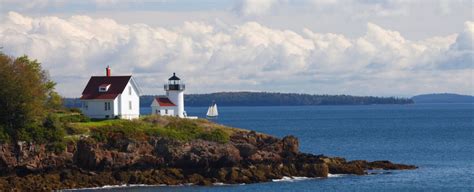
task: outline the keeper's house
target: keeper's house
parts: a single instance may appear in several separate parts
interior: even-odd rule
[[[106,69],[106,76],[92,76],[84,90],[81,97],[82,105],[81,109],[83,113],[90,118],[101,119],[117,118],[126,119],[134,119],[139,117],[140,108],[139,104],[140,100],[140,92],[137,84],[132,76],[111,76],[111,70],[108,66]]]

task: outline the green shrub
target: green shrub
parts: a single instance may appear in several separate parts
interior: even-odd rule
[[[56,153],[60,153],[65,151],[66,147],[66,143],[64,142],[52,142],[54,143],[50,143],[46,146],[48,151],[51,151]]]
[[[101,142],[105,142],[107,139],[107,130],[100,128],[92,128],[90,133],[90,137],[96,140]]]
[[[200,134],[199,137],[200,139],[217,142],[222,143],[227,143],[229,140],[230,139],[228,134],[222,130],[220,129],[216,129],[209,132],[205,132]]]
[[[191,120],[185,119],[180,119],[176,118],[169,122],[165,127],[165,128],[177,130],[177,131],[192,134],[190,135],[194,135],[202,132],[203,130],[202,128],[197,125],[197,123]]]
[[[5,129],[0,125],[0,143],[6,143],[10,141],[10,138]]]
[[[77,126],[69,124],[65,126],[65,130],[68,135],[72,135],[85,134],[89,132],[89,128],[82,126]]]
[[[65,115],[60,117],[60,121],[65,123],[80,122],[89,122],[90,120],[90,119],[82,114],[75,114],[71,115]]]
[[[78,108],[70,108],[69,111],[73,113],[82,113],[82,111]]]
[[[87,127],[86,129],[90,130],[90,137],[101,142],[107,142],[111,137],[122,136],[130,139],[139,140],[145,139],[149,136],[155,136],[166,137],[183,141],[189,141],[195,139],[200,139],[223,143],[229,142],[229,134],[221,129],[212,129],[209,131],[205,130],[203,127],[199,126],[198,121],[176,118],[167,118],[162,120],[168,122],[164,127],[159,123],[154,123],[156,119],[146,119],[129,121],[127,120],[112,120],[73,124],[76,127]],[[74,132],[78,132],[75,129]]]
[[[147,124],[146,126],[144,122],[137,121],[116,120],[115,122],[110,125],[107,125],[99,127],[95,127],[90,129],[91,134],[90,136],[98,141],[107,141],[109,137],[119,134],[125,137],[132,139],[143,139],[145,136],[146,138],[145,131],[143,130],[147,129]]]
[[[54,114],[49,114],[45,120],[42,125],[31,124],[26,127],[18,129],[17,134],[17,138],[22,141],[26,141],[29,142],[33,141],[39,143],[45,143],[62,142],[63,138],[65,134],[63,126],[65,126],[59,120],[59,116]]]
[[[66,144],[71,143],[75,143],[73,144],[77,143],[78,140],[80,140],[81,136],[77,135],[67,135],[69,136],[65,136],[63,140],[64,143]]]

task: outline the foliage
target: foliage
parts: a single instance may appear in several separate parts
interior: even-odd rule
[[[52,91],[50,91],[48,95],[49,97],[47,99],[47,106],[53,109],[59,109],[63,108],[63,100],[61,96],[56,92]]]
[[[79,141],[81,137],[80,135],[68,135],[64,137],[64,142],[65,144],[72,143],[74,144],[77,143],[78,139]]]
[[[201,135],[199,137],[204,140],[207,140],[222,143],[227,143],[229,140],[229,136],[227,133],[220,129],[216,129],[209,132],[201,133]]]
[[[86,116],[82,114],[73,114],[71,115],[65,115],[60,117],[60,121],[63,122],[67,123],[80,122],[88,122],[92,121]]]
[[[148,127],[144,125],[144,123],[137,121],[131,121],[117,120],[113,124],[100,127],[93,128],[89,131],[91,131],[91,137],[99,141],[106,141],[111,137],[119,134],[120,135],[127,138],[139,140],[144,139],[146,135],[144,130],[148,129]]]
[[[170,117],[149,116],[139,120],[107,120],[100,122],[76,123],[84,127],[89,127],[91,137],[98,141],[106,142],[113,137],[120,136],[137,140],[143,140],[151,136],[157,136],[166,137],[183,141],[188,141],[196,139],[200,139],[223,143],[229,142],[229,134],[220,129],[213,129],[207,130],[198,123],[200,121]]]
[[[47,149],[48,150],[56,153],[60,153],[64,151],[66,148],[66,143],[64,142],[53,142],[51,143],[50,143],[46,145]]]
[[[8,135],[6,131],[2,125],[0,125],[0,143],[5,143],[9,141],[10,141],[9,135]]]
[[[82,111],[78,108],[70,108],[69,111],[73,113],[82,113]]]
[[[289,106],[312,105],[359,105],[382,104],[409,104],[413,103],[413,100],[406,98],[384,97],[362,96],[338,95],[312,95],[308,94],[286,93],[251,92],[219,92],[221,93],[201,94],[188,94],[185,98],[185,102],[187,106],[209,106],[213,101],[217,102],[219,106]],[[140,99],[141,106],[149,107],[152,101],[156,96],[147,95],[149,96],[141,96]]]
[[[80,135],[89,133],[89,128],[88,128],[81,126],[76,126],[73,124],[66,124],[65,126],[65,130],[68,135]]]
[[[1,134],[6,134],[11,140],[26,140],[24,141],[38,140],[45,141],[49,139],[59,139],[53,131],[61,132],[55,127],[41,127],[50,109],[52,109],[51,104],[56,107],[61,104],[57,100],[58,95],[54,91],[55,83],[50,80],[46,72],[41,67],[40,63],[35,60],[31,60],[26,56],[15,58],[0,53],[0,125],[2,128]],[[50,126],[51,122],[44,122]]]

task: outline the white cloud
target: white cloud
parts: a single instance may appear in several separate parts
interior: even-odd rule
[[[281,0],[238,0],[234,6],[234,11],[238,14],[242,16],[250,17],[263,15],[264,14],[271,10],[273,5],[277,4]]]
[[[281,8],[300,7],[310,8],[309,10],[314,13],[329,14],[327,13],[336,12],[339,14],[349,15],[353,17],[369,17],[373,16],[388,17],[408,15],[415,12],[419,11],[419,8],[435,8],[439,14],[446,15],[453,13],[457,6],[464,4],[466,6],[472,6],[472,2],[468,0],[424,0],[420,1],[404,0],[379,0],[375,1],[359,0],[237,0],[234,5],[234,9],[238,15],[247,17],[250,16],[259,16],[268,14]]]
[[[112,66],[113,74],[134,74],[147,94],[162,94],[162,84],[172,72],[176,72],[186,81],[189,92],[203,92],[237,90],[255,90],[318,93],[342,93],[364,95],[389,95],[412,94],[427,92],[452,92],[469,93],[473,86],[468,82],[472,75],[473,38],[473,22],[467,21],[463,32],[444,37],[434,37],[419,41],[411,41],[404,38],[399,32],[386,29],[374,23],[368,23],[366,33],[360,37],[350,38],[341,34],[321,33],[306,29],[301,33],[289,30],[281,30],[268,27],[256,22],[247,22],[240,25],[212,24],[200,22],[186,22],[178,27],[154,27],[144,24],[123,25],[109,19],[96,19],[86,16],[73,16],[65,19],[56,17],[28,17],[11,11],[0,24],[0,41],[6,53],[16,55],[26,54],[42,62],[53,78],[58,81],[58,90],[65,96],[79,96],[90,75],[102,75],[106,65]]]
[[[61,6],[67,3],[67,0],[0,0],[0,4],[5,7],[10,8],[17,10],[34,10],[43,9],[49,7],[56,7]]]

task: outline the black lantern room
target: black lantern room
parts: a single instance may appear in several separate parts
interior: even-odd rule
[[[181,81],[179,77],[178,78],[174,72],[173,75],[173,76],[168,79],[168,83],[164,85],[165,92],[166,91],[173,90],[180,91],[185,89],[185,87],[184,83],[179,82]]]

